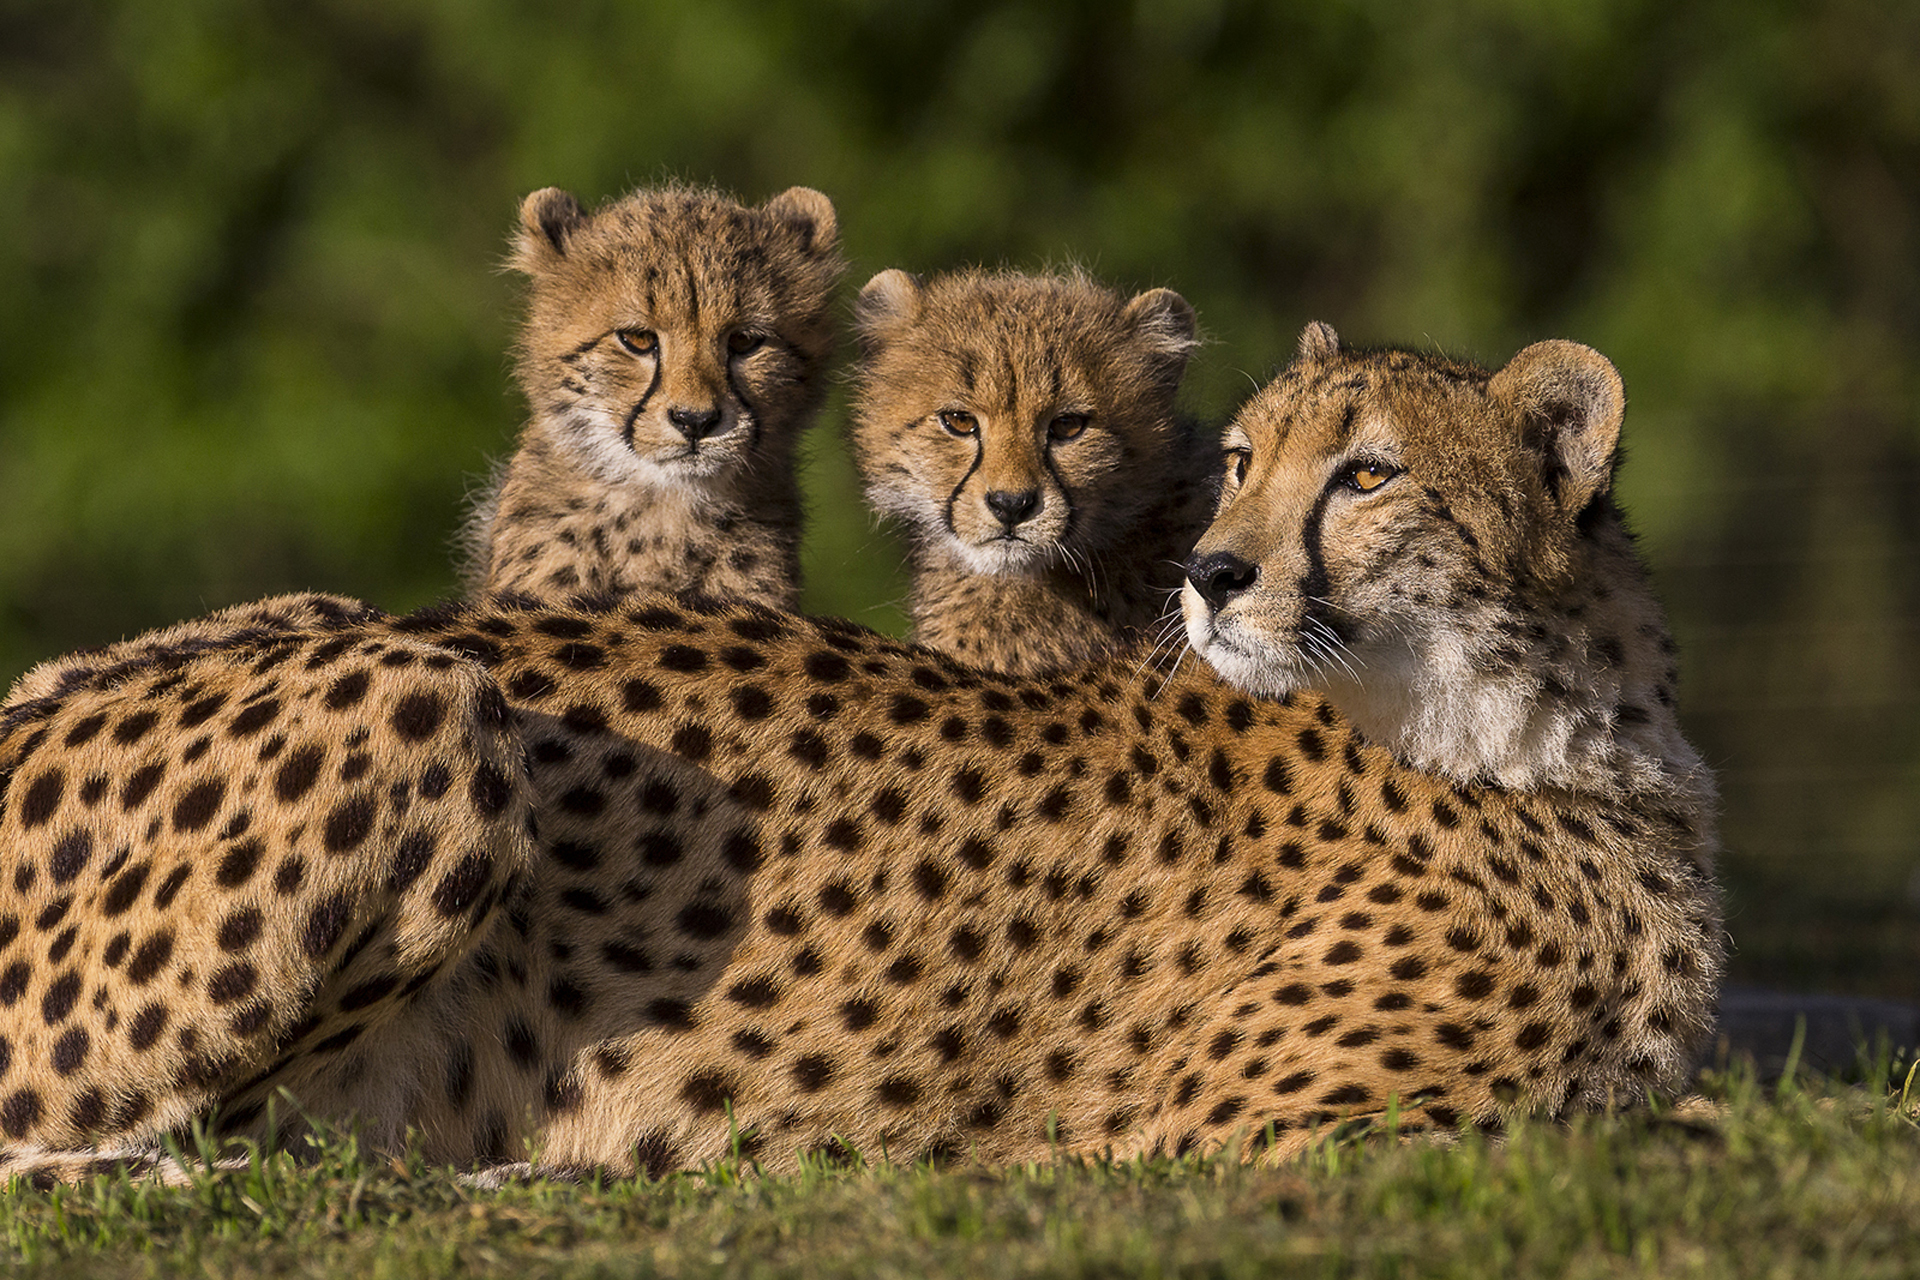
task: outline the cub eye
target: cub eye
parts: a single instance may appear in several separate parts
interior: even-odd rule
[[[616,337],[621,346],[631,353],[638,356],[650,356],[658,350],[658,337],[653,331],[646,329],[623,329],[616,331]]]
[[[957,437],[966,438],[974,437],[978,432],[977,418],[970,412],[955,409],[940,411],[937,416],[942,427],[950,434]]]
[[[1057,416],[1049,423],[1048,432],[1050,438],[1057,441],[1069,441],[1081,435],[1085,430],[1089,422],[1089,415],[1082,413],[1064,413]]]
[[[1365,493],[1374,491],[1399,474],[1398,469],[1384,463],[1362,463],[1349,468],[1340,478],[1340,483],[1355,491]]]
[[[1246,448],[1234,448],[1226,451],[1226,464],[1235,484],[1243,483],[1247,472],[1251,457],[1251,450]]]
[[[729,335],[727,341],[728,350],[734,355],[743,355],[755,350],[764,344],[768,336],[755,330],[737,330]]]

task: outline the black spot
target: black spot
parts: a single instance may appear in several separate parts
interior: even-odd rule
[[[257,908],[247,907],[233,913],[223,922],[217,937],[218,944],[224,951],[235,952],[242,950],[253,943],[262,931],[264,921],[262,913]]]
[[[894,1075],[882,1079],[875,1087],[875,1095],[882,1104],[896,1108],[907,1108],[916,1104],[921,1096],[921,1086],[909,1077]]]
[[[746,1008],[761,1009],[777,1004],[781,994],[777,983],[765,976],[736,982],[725,993],[729,1000]]]
[[[376,815],[376,804],[370,795],[363,793],[351,797],[335,806],[329,814],[324,826],[323,842],[327,853],[338,855],[357,849],[372,831]]]
[[[851,665],[845,657],[837,653],[822,650],[811,654],[805,659],[803,666],[807,675],[814,680],[829,683],[837,683],[846,680],[851,672]]]
[[[650,957],[643,951],[629,944],[617,941],[602,943],[601,955],[611,967],[618,971],[628,973],[645,973],[653,971],[654,966]]]
[[[719,1071],[709,1070],[696,1073],[685,1080],[680,1091],[680,1097],[697,1112],[705,1114],[721,1112],[738,1092],[738,1085],[731,1079]]]
[[[505,809],[511,795],[511,786],[508,778],[499,768],[490,762],[484,762],[475,770],[468,793],[476,810],[484,817],[496,816]]]
[[[38,1122],[42,1113],[42,1105],[38,1094],[32,1089],[24,1088],[13,1092],[0,1106],[0,1125],[11,1138],[23,1139]]]
[[[657,662],[662,669],[689,674],[701,672],[708,665],[708,655],[700,649],[684,644],[668,645],[660,651]]]
[[[63,886],[78,876],[90,860],[94,844],[92,835],[87,829],[76,829],[56,844],[49,857],[48,872],[54,884]]]
[[[244,885],[253,875],[264,852],[264,846],[258,839],[252,839],[233,845],[222,858],[216,873],[216,882],[221,888],[230,890]]]
[[[137,862],[114,878],[100,902],[100,910],[111,918],[115,915],[125,915],[146,885],[146,878],[152,869],[152,864]]]
[[[158,721],[158,714],[150,710],[142,710],[131,715],[117,725],[113,734],[114,740],[121,745],[130,745],[137,742],[151,730]]]
[[[306,794],[316,782],[324,765],[325,753],[319,745],[309,744],[289,753],[283,760],[275,775],[275,796],[283,803],[292,803]]]
[[[788,750],[790,756],[815,770],[823,768],[831,759],[831,748],[826,739],[813,730],[800,730],[793,733]]]
[[[60,769],[50,769],[38,777],[26,790],[20,811],[20,822],[23,829],[31,829],[48,821],[59,805],[65,786],[65,777]]]
[[[345,894],[335,894],[317,903],[309,913],[301,938],[302,950],[311,959],[317,960],[328,954],[340,940],[351,918],[351,905]]]
[[[156,1002],[147,1004],[128,1022],[128,1040],[133,1049],[143,1052],[156,1043],[169,1021],[169,1010],[162,1004]]]
[[[680,931],[690,937],[701,940],[708,940],[721,936],[732,926],[733,920],[731,913],[721,906],[711,903],[693,902],[682,908],[676,917],[676,925]]]
[[[331,711],[340,711],[355,705],[366,695],[370,681],[367,671],[362,670],[349,673],[336,679],[329,688],[324,698],[324,706]]]
[[[79,972],[70,970],[53,981],[43,995],[42,1006],[42,1018],[48,1026],[56,1025],[70,1014],[82,990],[83,980]]]
[[[622,685],[623,705],[629,713],[644,713],[654,711],[661,707],[663,701],[661,693],[657,686],[643,679],[631,679]]]
[[[226,1005],[244,998],[252,993],[258,983],[258,974],[253,965],[243,962],[235,962],[225,966],[214,974],[207,982],[207,994],[215,1005]]]

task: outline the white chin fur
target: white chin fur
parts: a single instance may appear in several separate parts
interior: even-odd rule
[[[1049,549],[1029,542],[998,538],[973,546],[950,537],[949,545],[968,571],[977,574],[995,575],[1027,572],[1042,566],[1047,561]]]
[[[740,466],[745,435],[751,423],[729,410],[725,429],[708,438],[695,453],[682,441],[638,451],[623,440],[620,424],[600,417],[575,418],[570,422],[572,442],[594,477],[608,484],[662,487],[709,479]]]
[[[1231,618],[1222,619],[1210,609],[1190,582],[1183,587],[1181,600],[1184,624],[1191,647],[1223,680],[1246,693],[1267,697],[1283,697],[1302,684],[1296,658],[1273,647],[1263,638],[1246,636]]]

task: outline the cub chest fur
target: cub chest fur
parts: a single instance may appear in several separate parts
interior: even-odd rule
[[[852,442],[871,505],[904,526],[912,542],[914,639],[989,669],[1028,674],[1073,664],[1154,633],[1180,583],[1180,563],[1206,520],[1214,455],[1173,412],[1178,383],[1195,340],[1193,312],[1179,295],[1159,288],[1126,300],[1081,274],[1043,275],[969,271],[922,281],[892,269],[870,280],[857,303],[862,350]]]
[[[752,209],[708,190],[670,188],[637,192],[590,214],[556,188],[536,192],[524,202],[511,264],[532,281],[517,370],[532,415],[515,453],[477,508],[468,532],[474,587],[550,599],[651,589],[682,590],[788,606],[796,599],[801,508],[793,472],[793,447],[820,407],[834,336],[830,299],[840,271],[833,206],[819,192],[796,187]]]

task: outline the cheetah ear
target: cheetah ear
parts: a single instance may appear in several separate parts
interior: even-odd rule
[[[1535,343],[1515,355],[1488,383],[1489,398],[1512,414],[1524,443],[1542,457],[1545,483],[1552,500],[1569,516],[1579,516],[1595,498],[1610,490],[1625,406],[1623,381],[1610,361],[1589,347],[1563,339]]]
[[[1178,293],[1166,288],[1156,288],[1137,295],[1125,306],[1124,317],[1154,363],[1157,378],[1169,391],[1178,386],[1188,361],[1198,344],[1196,315],[1191,305]]]
[[[571,194],[559,188],[549,187],[533,192],[521,204],[518,229],[510,266],[527,274],[534,274],[550,267],[565,256],[567,241],[587,218],[584,210]]]
[[[817,254],[828,252],[834,247],[837,235],[836,215],[830,199],[821,192],[807,187],[795,186],[769,199],[762,208],[784,221],[798,234],[803,252]]]
[[[855,321],[863,347],[870,350],[891,340],[919,317],[924,301],[923,287],[916,277],[900,269],[888,269],[876,274],[862,289],[855,304]]]
[[[1297,344],[1297,358],[1305,362],[1325,360],[1337,354],[1340,349],[1340,341],[1337,333],[1331,325],[1321,321],[1313,321],[1306,325],[1299,337]]]

